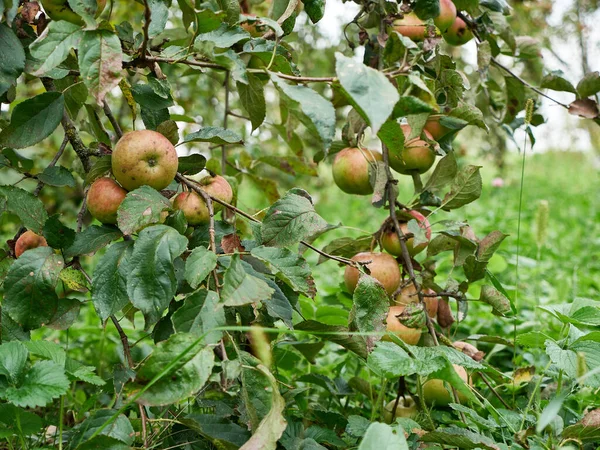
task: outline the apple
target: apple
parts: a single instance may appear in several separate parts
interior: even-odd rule
[[[429,143],[419,137],[408,140],[411,132],[411,127],[407,124],[403,124],[401,127],[405,137],[404,148],[399,156],[390,153],[390,158],[389,162],[391,167],[396,171],[400,173],[409,175],[413,173],[417,173],[421,174],[429,170],[435,161],[436,154]],[[429,132],[425,130],[425,134],[429,140],[433,140],[433,136]]]
[[[210,217],[207,205],[201,195],[194,191],[189,191],[180,193],[173,202],[173,206],[183,212],[189,225],[196,225],[209,223]],[[211,196],[227,203],[231,202],[233,198],[233,191],[226,179],[218,175],[213,177],[211,176],[203,178],[199,183],[201,189]],[[213,201],[213,209],[215,213],[223,209],[222,205]]]
[[[439,0],[440,9],[440,13],[434,20],[435,25],[443,32],[452,26],[457,16],[457,9],[452,0]]]
[[[424,128],[436,141],[447,134],[453,130],[444,126],[440,124],[440,119],[443,115],[436,114],[429,116]]]
[[[450,44],[455,46],[459,46],[463,45],[472,39],[473,35],[465,22],[461,18],[457,17],[452,25],[448,28],[446,32],[442,35],[446,42]]]
[[[372,162],[383,160],[380,153],[365,149],[353,148],[345,148],[336,154],[332,167],[333,178],[336,184],[341,190],[349,194],[368,195],[374,192],[369,180],[369,168]]]
[[[411,345],[415,345],[419,342],[422,332],[420,328],[410,328],[401,323],[397,316],[398,316],[404,311],[405,307],[404,305],[396,305],[389,308],[386,320],[386,331],[394,334],[407,344]],[[382,340],[387,341],[392,340],[387,334],[382,337]]]
[[[41,0],[44,10],[49,17],[54,20],[64,20],[79,25],[83,25],[84,23],[83,19],[73,11],[68,3],[68,0]],[[96,0],[97,7],[95,17],[98,17],[102,12],[106,6],[107,0]]]
[[[412,237],[406,239],[406,244],[409,255],[414,256],[424,250],[427,246],[431,237],[431,228],[427,218],[417,211],[411,209],[408,213],[415,218],[420,228],[425,230],[425,234],[427,241],[414,246],[414,238]],[[402,252],[400,240],[393,226],[383,231],[380,239],[382,247],[389,253],[395,256],[401,256]],[[411,233],[408,228],[408,222],[400,222],[400,229],[404,235]]]
[[[405,306],[411,303],[416,303],[420,300],[416,292],[416,289],[413,284],[411,284],[401,290],[394,300],[397,305],[403,305]],[[424,297],[425,308],[427,312],[430,317],[435,317],[437,313],[438,303],[438,297]],[[427,288],[422,290],[422,293],[430,295],[435,294],[435,291]]]
[[[18,238],[15,244],[15,255],[18,259],[26,250],[33,249],[39,247],[47,247],[48,245],[46,240],[44,237],[37,234],[32,231],[27,230]]]
[[[364,252],[356,254],[351,260],[361,262],[372,261],[366,266],[370,271],[370,275],[381,283],[389,295],[393,294],[399,286],[401,276],[399,267],[397,261],[390,255],[385,253]],[[346,266],[344,277],[346,287],[349,292],[353,293],[357,285],[360,274],[359,270],[350,266]]]
[[[412,419],[416,417],[418,413],[417,404],[411,396],[402,396],[398,399],[398,403],[396,407],[395,414],[393,414],[394,408],[395,403],[396,405],[396,399],[391,401],[386,404],[383,410],[383,418],[386,423],[392,423],[397,417],[406,418],[410,418]]]
[[[450,385],[448,383],[448,389],[446,388],[446,384],[443,380],[437,379],[428,379],[423,385],[423,397],[426,403],[430,405],[445,406],[455,401]],[[464,382],[470,385],[471,383],[470,379],[465,369],[461,366],[453,364],[454,369]],[[466,397],[462,393],[458,392],[458,396],[460,403],[464,403],[466,401]]]
[[[104,177],[98,179],[93,183],[88,191],[86,204],[88,210],[93,217],[105,224],[117,224],[117,211],[127,192],[111,178]]]
[[[422,41],[426,37],[428,32],[426,24],[413,13],[405,14],[402,19],[398,19],[393,22],[393,29],[397,32],[415,41]]]
[[[158,190],[165,189],[173,180],[178,170],[178,156],[172,143],[160,133],[150,130],[139,130],[126,133],[117,143],[112,154],[112,172],[116,179],[126,190],[131,191],[143,185],[147,185]]]

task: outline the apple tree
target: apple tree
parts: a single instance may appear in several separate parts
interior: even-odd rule
[[[516,387],[518,372],[493,366],[473,344],[452,340],[454,328],[466,317],[473,302],[482,303],[502,321],[516,313],[509,294],[487,265],[506,236],[500,229],[481,236],[456,214],[479,197],[482,187],[480,168],[455,153],[452,141],[465,127],[525,129],[533,141],[532,127],[544,121],[536,111],[542,92],[499,60],[531,58],[531,42],[511,31],[508,5],[502,0],[353,1],[360,8],[338,49],[320,52],[307,40],[325,13],[325,0],[155,0],[131,1],[59,0],[29,1],[0,1],[0,174],[0,209],[6,244],[0,252],[2,338],[0,348],[0,436],[10,448],[240,448],[244,449],[371,448],[420,448],[425,445],[471,448],[539,448],[547,439],[569,439],[576,431],[537,425],[530,397]],[[305,180],[329,164],[342,201],[349,195],[362,195],[364,211],[387,211],[380,228],[359,237],[337,237],[344,227],[321,218],[314,207],[319,185]],[[325,324],[303,307],[321,301],[313,276],[312,254],[340,277],[340,296],[350,319],[346,325]],[[575,87],[557,73],[547,74],[541,87],[573,93],[568,112],[597,120],[598,73],[589,74]],[[569,343],[546,341],[548,355],[563,377],[577,378],[599,359],[577,357],[589,350],[592,341],[576,340]],[[477,51],[477,66],[468,78],[453,56],[468,41]],[[251,183],[261,194],[252,205],[242,195],[241,183]],[[451,272],[436,274],[436,260],[451,254]],[[412,182],[414,194],[399,196],[399,179]],[[480,336],[479,341],[513,345],[505,336]],[[595,374],[577,386],[598,386]],[[469,286],[480,285],[480,297],[470,297]],[[543,336],[535,335],[522,345],[538,345]],[[328,376],[314,372],[319,363],[328,368]]]

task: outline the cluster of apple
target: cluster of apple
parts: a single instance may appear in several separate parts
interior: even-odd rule
[[[440,0],[440,14],[434,19],[434,23],[441,33],[445,41],[452,45],[457,46],[463,45],[472,39],[473,35],[464,20],[457,16],[457,9],[452,0]],[[420,19],[413,13],[408,13],[403,18],[394,21],[393,26],[394,30],[403,35],[410,38],[415,41],[419,41],[425,39],[428,35],[428,25]]]

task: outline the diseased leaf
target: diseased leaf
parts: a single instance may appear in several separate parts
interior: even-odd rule
[[[169,201],[156,190],[145,185],[128,193],[120,205],[117,212],[117,220],[120,230],[126,235],[130,235],[144,227],[153,224],[163,221],[163,211],[172,209]]]
[[[353,294],[353,308],[351,314],[357,329],[361,332],[384,332],[386,328],[385,319],[388,313],[389,305],[389,298],[383,286],[376,279],[364,274],[361,274],[356,288]],[[381,336],[362,336],[366,343],[368,352],[373,349],[375,342],[381,339]]]
[[[509,299],[503,294],[494,288],[494,287],[487,285],[482,286],[479,301],[490,304],[492,306],[494,314],[503,316],[504,315],[511,311],[511,307]]]
[[[450,190],[443,199],[442,206],[445,209],[449,210],[459,208],[479,198],[481,194],[482,184],[482,180],[479,171],[482,166],[475,166],[469,165],[459,172],[452,184]]]
[[[39,76],[57,67],[67,58],[72,48],[76,48],[83,34],[81,26],[62,20],[57,21],[51,21],[43,32],[30,46],[31,56],[41,62],[33,74]]]

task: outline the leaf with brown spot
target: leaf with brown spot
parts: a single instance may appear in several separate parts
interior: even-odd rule
[[[36,16],[40,10],[40,5],[36,2],[25,2],[22,4],[21,15],[26,22],[30,24],[34,23]]]
[[[593,119],[599,116],[599,112],[598,105],[594,100],[585,98],[587,99],[580,99],[576,100],[570,104],[568,110],[570,114],[589,119]]]
[[[244,246],[242,245],[239,236],[235,233],[224,235],[221,241],[221,247],[225,253],[244,252],[245,250]]]

